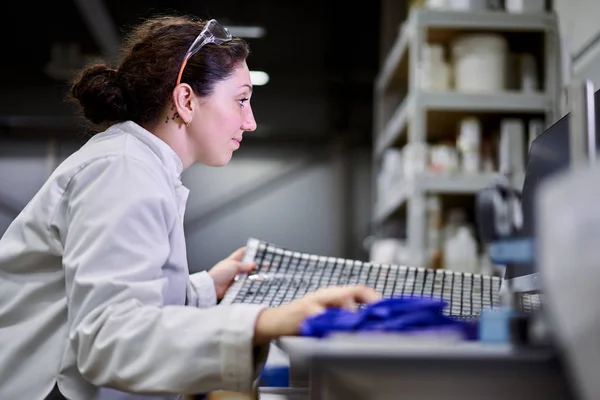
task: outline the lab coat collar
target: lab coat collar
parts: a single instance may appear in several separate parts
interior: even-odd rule
[[[132,121],[127,121],[116,125],[116,126],[127,133],[131,134],[141,141],[151,149],[161,161],[164,167],[178,178],[179,178],[183,170],[183,164],[181,160],[174,150],[165,142],[144,128]]]

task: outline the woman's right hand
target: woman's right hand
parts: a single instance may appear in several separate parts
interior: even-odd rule
[[[350,309],[355,309],[358,303],[371,303],[380,300],[381,296],[373,289],[362,285],[354,286],[340,286],[323,288],[279,307],[265,309],[258,316],[255,327],[254,340],[254,345],[260,345],[282,336],[291,336],[298,335],[301,323],[306,318],[323,312],[327,307],[338,307]]]

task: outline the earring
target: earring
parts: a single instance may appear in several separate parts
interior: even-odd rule
[[[192,121],[190,119],[187,123],[186,121],[186,127],[189,127]]]

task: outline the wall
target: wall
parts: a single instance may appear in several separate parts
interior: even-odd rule
[[[561,39],[566,68],[564,76],[566,84],[571,77],[592,79],[596,88],[600,88],[600,25],[597,20],[600,13],[600,2],[596,0],[554,0],[554,9],[558,16]]]
[[[368,191],[357,190],[352,200],[346,195],[344,154],[331,149],[257,147],[239,155],[225,168],[192,167],[184,173],[183,181],[191,190],[185,224],[188,241],[188,251],[191,269],[202,269],[208,267],[244,243],[250,237],[266,240],[278,245],[300,251],[344,257],[353,257],[355,253],[347,253],[346,233],[358,231],[351,246],[356,247],[361,238],[367,235],[368,224],[357,221],[368,221],[370,206],[364,196],[368,196]],[[353,170],[364,171],[369,165],[369,159],[362,154],[352,156]],[[369,187],[369,174],[361,174],[353,178],[353,187]],[[348,213],[345,207],[354,207]]]
[[[230,164],[223,168],[194,166],[183,173],[183,182],[191,189],[185,221],[190,269],[194,271],[208,268],[240,246],[244,245],[248,237],[254,237],[297,250],[326,255],[357,258],[366,257],[359,244],[368,233],[371,206],[370,201],[370,150],[345,152],[333,147],[249,145],[239,150]],[[53,168],[77,148],[76,144],[35,141],[5,141],[0,141],[0,234],[4,232],[11,221],[41,186]]]

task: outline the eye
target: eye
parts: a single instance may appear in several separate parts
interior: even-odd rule
[[[241,106],[244,106],[244,103],[248,101],[250,99],[248,98],[243,98],[238,100]]]

